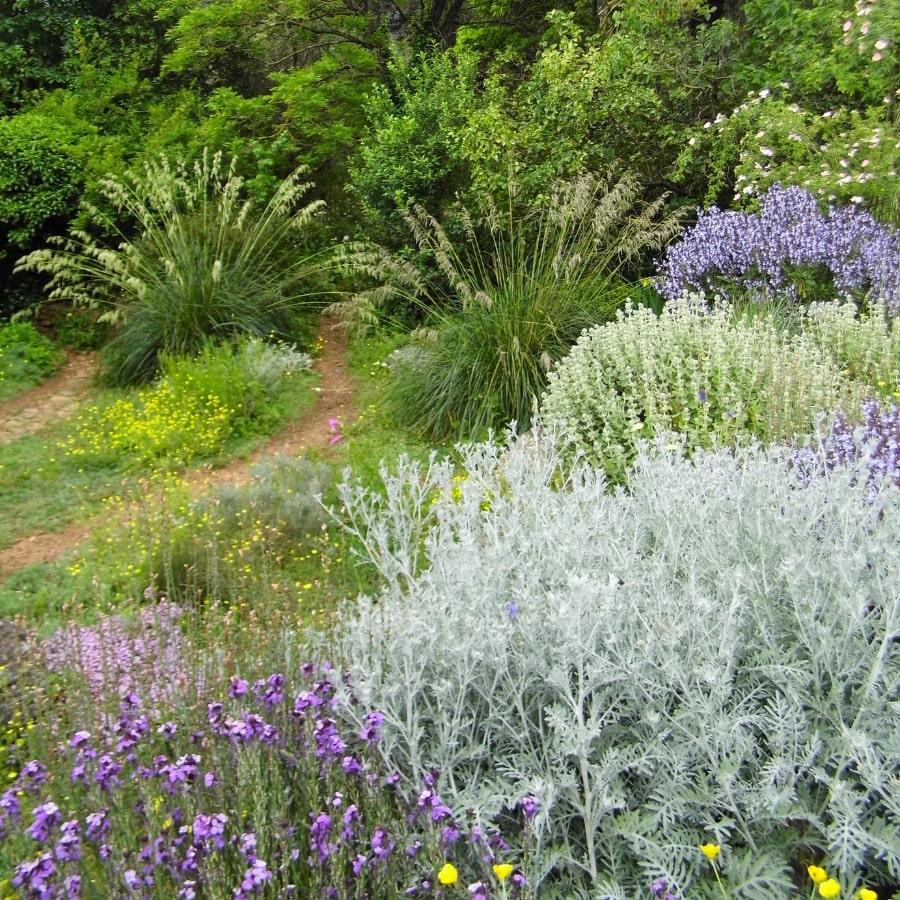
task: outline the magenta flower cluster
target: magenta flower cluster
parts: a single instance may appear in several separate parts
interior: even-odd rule
[[[666,299],[673,299],[693,290],[710,295],[730,286],[754,295],[796,298],[798,294],[797,273],[805,269],[828,275],[838,296],[870,294],[875,300],[883,300],[892,313],[900,312],[900,233],[878,222],[871,214],[856,206],[831,208],[823,214],[814,195],[799,187],[773,186],[762,199],[759,214],[716,209],[698,210],[698,222],[670,247],[660,265],[659,291]]]
[[[185,666],[185,641],[178,624],[184,612],[176,605],[165,600],[141,610],[137,628],[131,628],[123,618],[116,615],[102,617],[96,625],[72,625],[58,631],[41,645],[43,663],[51,673],[76,672],[99,703],[134,692],[142,685],[149,685],[150,698],[154,703],[173,702],[190,688],[190,677]]]
[[[135,693],[124,694],[118,715],[94,731],[78,730],[57,752],[63,763],[63,775],[37,760],[29,762],[0,797],[0,856],[13,864],[11,883],[20,898],[81,898],[87,884],[109,896],[195,900],[202,897],[254,898],[435,896],[442,890],[434,875],[447,860],[487,872],[479,896],[488,897],[490,866],[506,859],[511,850],[499,833],[472,826],[468,836],[438,792],[439,772],[430,773],[418,794],[406,799],[397,773],[385,774],[377,749],[386,720],[377,709],[360,714],[352,731],[342,727],[342,711],[359,706],[346,685],[337,684],[332,666],[302,666],[303,683],[290,699],[287,680],[280,672],[254,682],[233,677],[225,701],[209,703],[201,727],[172,719],[154,720]],[[521,897],[526,879],[518,872],[507,883],[507,897]],[[526,797],[520,804],[525,822],[539,810],[536,798]],[[263,784],[246,782],[247,767],[259,773]]]

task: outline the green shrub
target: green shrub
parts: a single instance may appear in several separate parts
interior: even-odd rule
[[[62,363],[64,358],[49,339],[39,333],[32,323],[24,321],[0,325],[0,399],[38,382],[58,369]]]
[[[232,439],[265,430],[279,415],[277,396],[284,374],[309,369],[311,358],[292,350],[249,339],[238,346],[207,344],[196,358],[162,356],[162,375],[157,383],[133,391],[106,404],[85,406],[77,415],[75,432],[63,445],[69,455],[95,460],[121,460],[140,466],[158,463],[178,467],[196,458],[213,457],[221,453]]]
[[[864,388],[844,375],[831,354],[803,335],[793,335],[779,325],[776,315],[761,313],[741,320],[726,304],[710,311],[704,299],[696,296],[668,303],[659,316],[649,310],[628,306],[615,320],[586,333],[550,377],[549,386],[540,411],[547,424],[563,424],[569,440],[595,464],[603,466],[610,478],[618,481],[635,456],[640,439],[652,437],[658,429],[683,432],[689,448],[730,444],[743,436],[772,441],[814,432],[818,416],[825,410],[857,407]]]
[[[58,341],[64,346],[79,351],[98,350],[108,338],[110,329],[109,323],[98,321],[98,314],[94,311],[79,306],[57,315],[54,324]]]
[[[896,400],[900,395],[900,316],[890,316],[884,303],[872,303],[861,314],[853,303],[824,303],[814,305],[802,312],[801,327],[811,341],[830,355],[846,377],[864,385],[865,396]]]
[[[443,227],[420,206],[412,206],[404,215],[419,248],[433,256],[449,289],[449,304],[427,296],[429,288],[412,268],[382,254],[358,254],[357,261],[373,275],[397,279],[393,283],[432,311],[433,320],[422,341],[398,359],[388,397],[399,422],[437,438],[469,436],[514,420],[528,427],[552,366],[565,354],[585,327],[610,317],[625,294],[618,270],[645,248],[658,248],[678,230],[677,217],[658,217],[664,200],[641,205],[637,181],[628,175],[611,184],[586,176],[558,188],[545,209],[517,210],[514,183],[504,210],[487,200],[481,209],[483,225],[464,210],[465,240],[461,247],[454,246]],[[380,302],[393,285],[389,282],[369,295]]]
[[[851,896],[864,876],[869,883],[896,884],[900,863],[899,800],[894,783],[900,760],[900,724],[894,710],[900,678],[898,580],[900,576],[900,493],[890,484],[872,501],[866,479],[843,467],[801,488],[783,459],[758,449],[697,452],[689,461],[677,450],[641,448],[625,490],[610,492],[601,474],[587,465],[567,470],[550,433],[502,447],[460,446],[464,479],[450,460],[423,467],[403,461],[380,493],[348,480],[340,489],[349,527],[384,582],[381,591],[346,606],[339,632],[341,659],[365,709],[375,706],[386,714],[380,751],[403,774],[413,777],[438,768],[445,802],[483,824],[505,820],[523,795],[535,794],[540,804],[527,874],[538,896],[628,898],[647,896],[650,883],[663,877],[680,898],[722,896],[698,845],[719,843],[730,897],[779,899],[809,890],[804,865],[825,859]]]
[[[128,510],[126,528],[114,527],[98,535],[95,553],[90,551],[72,563],[68,572],[77,577],[87,570],[118,596],[140,596],[147,588],[177,601],[234,602],[238,598],[252,598],[254,605],[263,604],[280,583],[283,598],[300,591],[287,577],[286,568],[297,562],[328,517],[318,498],[330,487],[330,468],[304,457],[297,459],[278,458],[251,467],[249,480],[240,484],[215,484],[199,496],[195,485],[172,473],[156,473],[139,490],[121,501]],[[110,507],[110,521],[119,524],[118,503]]]
[[[310,185],[302,182],[302,168],[284,180],[265,209],[259,211],[242,198],[243,184],[231,165],[226,171],[220,155],[205,155],[190,168],[182,159],[172,164],[165,156],[144,165],[143,172],[102,179],[99,190],[116,216],[89,205],[85,212],[100,232],[115,235],[109,246],[82,229],[73,231],[69,239],[56,239],[57,250],[38,250],[20,260],[16,269],[50,274],[50,299],[70,299],[76,304],[103,309],[103,318],[118,325],[117,333],[103,351],[106,372],[115,384],[142,383],[157,375],[161,354],[196,354],[210,340],[242,335],[292,339],[296,332],[298,311],[312,303],[310,279],[325,268],[325,256],[302,248],[303,233],[323,205],[317,201],[296,209]],[[137,229],[133,236],[128,233],[132,221]]]
[[[74,135],[59,123],[35,113],[27,113],[0,119],[0,234],[3,238],[0,249],[13,248],[20,250],[29,247],[47,225],[65,223],[76,210],[82,181],[82,166],[73,151]]]

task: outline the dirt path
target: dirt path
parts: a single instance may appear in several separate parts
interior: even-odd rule
[[[66,363],[58,374],[17,396],[0,403],[0,444],[8,443],[27,435],[33,434],[52,422],[71,416],[88,388],[96,370],[96,354],[68,352]]]
[[[278,455],[297,456],[308,450],[315,450],[326,456],[336,456],[340,451],[330,442],[334,436],[329,423],[333,418],[347,424],[357,418],[352,403],[352,382],[346,363],[347,336],[334,319],[322,319],[319,332],[321,352],[314,362],[314,369],[320,374],[317,401],[299,421],[290,423],[247,460],[235,460],[223,467],[197,470],[187,476],[205,489],[223,483],[240,483],[248,478],[250,467],[264,459]],[[94,358],[83,355],[71,360],[60,374],[20,396],[0,405],[0,444],[37,431],[49,423],[72,413],[89,385],[94,368]],[[0,579],[32,564],[47,562],[83,543],[102,522],[98,521],[69,526],[61,532],[37,532],[0,551]]]

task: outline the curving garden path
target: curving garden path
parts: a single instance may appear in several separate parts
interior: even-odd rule
[[[228,482],[238,483],[249,478],[249,468],[263,459],[277,455],[296,456],[307,450],[314,450],[327,457],[339,452],[331,443],[330,419],[352,422],[356,417],[352,401],[353,387],[346,360],[347,336],[335,318],[323,318],[319,330],[321,352],[314,362],[314,369],[320,376],[316,403],[299,420],[290,423],[246,460],[235,460],[221,468],[197,470],[195,482],[205,488]],[[88,354],[72,354],[60,373],[32,389],[0,405],[0,445],[37,432],[47,425],[74,414],[81,399],[89,388],[96,365],[95,356]],[[90,521],[70,526],[60,532],[37,532],[0,551],[0,579],[30,565],[51,561],[89,538],[96,525]]]

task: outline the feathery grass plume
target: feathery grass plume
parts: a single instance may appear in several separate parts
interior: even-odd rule
[[[389,396],[399,422],[438,438],[472,435],[513,421],[530,422],[549,371],[568,350],[585,327],[609,318],[626,294],[620,272],[643,250],[658,250],[680,230],[678,215],[663,215],[665,196],[647,204],[640,200],[640,185],[633,175],[614,177],[583,176],[556,187],[548,207],[521,209],[516,200],[516,184],[511,177],[505,206],[499,208],[492,198],[484,198],[476,214],[461,208],[463,240],[455,243],[439,221],[416,203],[403,213],[418,248],[433,257],[450,300],[438,302],[422,276],[410,263],[374,248],[349,247],[345,263],[378,279],[380,286],[356,299],[360,316],[370,315],[386,297],[399,293],[421,306],[430,316],[425,340],[398,365]]]
[[[20,259],[15,271],[35,271],[50,275],[49,299],[70,299],[74,304],[103,309],[102,318],[118,325],[117,333],[105,349],[106,374],[117,384],[146,382],[158,373],[160,353],[195,354],[207,341],[243,334],[294,339],[297,310],[313,301],[310,279],[328,267],[329,254],[304,250],[298,239],[324,205],[321,200],[299,205],[312,184],[304,181],[301,167],[283,181],[264,210],[258,210],[244,197],[243,180],[235,172],[235,159],[226,167],[220,154],[205,153],[191,165],[180,157],[173,161],[164,155],[145,163],[141,171],[106,177],[99,184],[105,207],[84,204],[91,230],[75,229],[68,238],[52,238],[53,249],[40,249]]]

